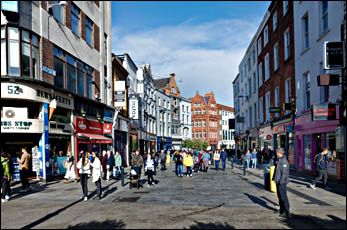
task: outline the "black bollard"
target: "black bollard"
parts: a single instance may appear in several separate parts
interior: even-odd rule
[[[121,185],[124,186],[124,169],[125,168],[121,167]]]
[[[234,160],[235,159],[231,158],[231,169],[233,169],[234,165]]]
[[[243,175],[246,176],[246,162],[244,161],[243,167],[244,165],[243,170]]]

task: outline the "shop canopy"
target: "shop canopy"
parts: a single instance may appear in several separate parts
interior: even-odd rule
[[[112,144],[112,139],[104,136],[102,135],[95,134],[79,133],[78,136],[79,140],[77,141],[80,143],[87,143],[108,144]]]

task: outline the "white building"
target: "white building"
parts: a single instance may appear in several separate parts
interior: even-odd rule
[[[218,149],[226,148],[227,149],[234,149],[235,147],[235,142],[233,133],[235,132],[235,129],[229,129],[229,119],[233,119],[235,118],[234,113],[234,108],[227,106],[219,104],[217,104],[218,112],[221,119],[219,120],[221,129],[220,132],[220,139],[218,143]]]
[[[155,93],[157,100],[157,108],[156,112],[157,122],[157,150],[159,151],[163,149],[166,150],[171,148],[172,146],[172,141],[170,141],[171,135],[171,118],[172,120],[171,113],[172,115],[171,106],[171,96],[167,95],[160,90],[159,89],[155,89]]]
[[[181,97],[180,98],[180,107],[181,128],[181,132],[183,141],[188,139],[192,139],[192,126],[191,117],[192,119],[191,112],[191,101],[188,99]]]
[[[341,75],[341,70],[325,70],[324,65],[323,50],[324,42],[331,41],[341,41],[341,28],[344,18],[344,1],[316,1],[312,2],[296,1],[294,3],[295,68],[296,90],[296,111],[297,115],[295,127],[296,139],[296,169],[314,170],[313,157],[324,147],[328,147],[331,155],[336,149],[336,140],[338,137],[336,133],[338,121],[312,121],[311,111],[312,105],[322,104],[337,103],[341,99],[341,86],[318,86],[317,81],[317,76],[324,73],[337,74]],[[338,174],[336,162],[329,163],[328,174],[335,176]],[[314,142],[314,146],[310,145]]]

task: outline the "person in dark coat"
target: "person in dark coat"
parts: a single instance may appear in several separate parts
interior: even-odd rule
[[[107,158],[106,154],[107,154],[105,150],[103,150],[102,155],[100,160],[101,160],[102,167],[103,173],[103,180],[106,180],[107,170]]]
[[[276,165],[274,181],[276,184],[277,191],[277,195],[279,200],[280,210],[280,216],[289,218],[290,216],[290,206],[289,201],[287,195],[287,185],[289,182],[289,164],[284,154],[284,152],[285,152],[283,148],[278,148],[276,152],[277,152],[277,156],[278,160]]]
[[[112,176],[113,167],[115,166],[115,162],[114,157],[111,151],[107,151],[107,157],[106,162],[107,166],[106,164],[107,170],[107,174],[106,178],[108,182],[109,181],[111,174]]]

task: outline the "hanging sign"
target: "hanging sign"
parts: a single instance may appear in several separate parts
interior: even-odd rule
[[[126,106],[125,88],[125,81],[115,81],[115,103],[115,107],[122,107]]]
[[[336,120],[336,104],[325,104],[323,105],[312,105],[312,120],[315,121],[334,120]]]

